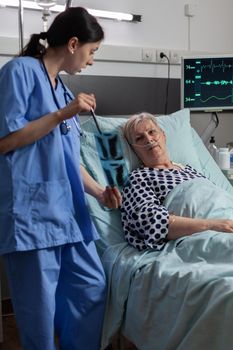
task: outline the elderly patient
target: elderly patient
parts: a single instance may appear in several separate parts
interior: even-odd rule
[[[141,250],[148,248],[161,250],[168,240],[174,240],[181,237],[208,230],[233,233],[233,220],[217,218],[198,218],[186,217],[175,215],[164,206],[164,201],[172,190],[177,186],[184,182],[199,178],[208,181],[204,176],[189,165],[177,164],[170,159],[166,147],[166,137],[164,132],[157,124],[154,116],[146,112],[132,116],[126,123],[123,128],[124,135],[130,145],[143,164],[141,167],[131,172],[128,184],[123,188],[122,219],[124,232],[128,243]]]

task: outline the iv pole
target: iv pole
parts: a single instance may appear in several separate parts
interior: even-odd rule
[[[50,7],[54,6],[56,2],[55,0],[54,3],[48,0],[43,0],[41,1],[37,1],[38,5],[43,8],[42,14],[43,26],[43,30],[46,32],[48,28],[48,18],[50,15],[50,10],[49,12]],[[24,10],[22,0],[19,0],[18,18],[19,24],[19,51],[22,51],[24,45],[23,22],[23,18]],[[72,0],[66,0],[66,9],[70,7],[72,3]]]
[[[66,3],[65,9],[69,8],[70,6],[71,8],[72,0],[67,0]]]
[[[22,0],[19,0],[18,18],[19,28],[19,51],[22,51],[24,45],[23,42],[23,36],[24,38],[23,31],[23,14],[24,10],[23,7]]]
[[[51,13],[50,12],[50,8],[56,5],[57,0],[35,0],[38,6],[42,8],[42,12],[43,30],[45,32],[47,32],[48,28],[48,17],[49,17]]]
[[[47,0],[38,0],[37,2],[39,6],[41,6],[43,9],[42,14],[43,26],[43,30],[45,33],[48,29],[48,18],[50,15],[50,7],[54,6],[56,2],[56,0],[55,1]],[[72,2],[72,0],[66,0],[65,10],[71,6]]]

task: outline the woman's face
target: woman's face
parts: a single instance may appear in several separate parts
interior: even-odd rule
[[[145,166],[150,167],[154,167],[160,164],[165,160],[167,160],[166,140],[165,133],[155,124],[154,124],[152,120],[142,120],[137,126],[135,130],[131,133],[131,144],[134,150],[137,155],[142,161]]]
[[[98,49],[100,45],[100,40],[99,42],[82,44],[77,43],[73,50],[73,54],[70,55],[69,60],[68,68],[66,68],[66,72],[70,74],[74,74],[78,72],[80,73],[82,69],[84,69],[88,66],[93,64],[94,58],[94,54]]]

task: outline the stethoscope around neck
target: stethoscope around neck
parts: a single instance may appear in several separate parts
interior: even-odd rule
[[[53,98],[54,101],[58,110],[61,109],[61,108],[58,101],[53,87],[47,70],[45,65],[43,59],[41,59],[41,62],[49,82],[50,88]],[[74,99],[73,98],[69,92],[67,90],[62,80],[58,74],[57,78],[61,85],[64,93],[64,99],[67,106],[72,100]],[[67,135],[70,130],[71,130],[71,126],[69,124],[66,120],[63,120],[60,124],[60,130],[62,135]],[[75,117],[72,118],[80,135],[82,135],[79,124],[78,123]]]

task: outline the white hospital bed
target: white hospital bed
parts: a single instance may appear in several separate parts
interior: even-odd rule
[[[210,273],[205,271],[206,262],[201,261],[189,267],[190,263],[177,258],[178,249],[174,241],[169,243],[164,251],[160,252],[147,251],[139,252],[125,242],[122,230],[119,210],[112,211],[104,209],[89,195],[87,199],[91,214],[101,238],[96,243],[107,275],[109,290],[107,308],[104,326],[101,350],[105,349],[112,341],[117,334],[121,333],[135,345],[134,349],[145,350],[195,350],[200,349],[223,350],[232,350],[231,329],[233,322],[233,264],[226,263],[223,270],[221,265],[220,278],[217,274],[212,280],[208,280]],[[220,187],[233,195],[233,188],[211,157],[201,140],[190,124],[189,110],[185,109],[167,116],[161,116],[157,119],[160,125],[165,131],[167,138],[167,144],[171,159],[176,162],[191,165]],[[93,119],[89,119],[82,124],[83,134],[81,149],[82,162],[95,179],[104,185],[107,183],[96,149],[94,134],[96,129]],[[102,131],[118,131],[127,167],[129,171],[139,165],[138,160],[122,137],[121,126],[127,119],[121,118],[98,117],[98,121]],[[203,269],[201,276],[204,280],[198,284],[192,274],[194,269],[198,275]],[[223,300],[218,301],[218,296],[212,297],[217,292],[223,295]],[[209,242],[210,238],[207,233],[201,243]],[[174,251],[176,253],[175,262],[178,266],[173,270]],[[118,343],[117,350],[128,348]],[[199,244],[194,241],[189,243],[192,248]],[[211,289],[211,285],[217,282],[220,286]],[[217,248],[213,248],[214,254],[218,254]],[[228,261],[233,261],[233,252]],[[226,295],[224,289],[224,282],[227,290]],[[192,267],[198,267],[197,271]]]

